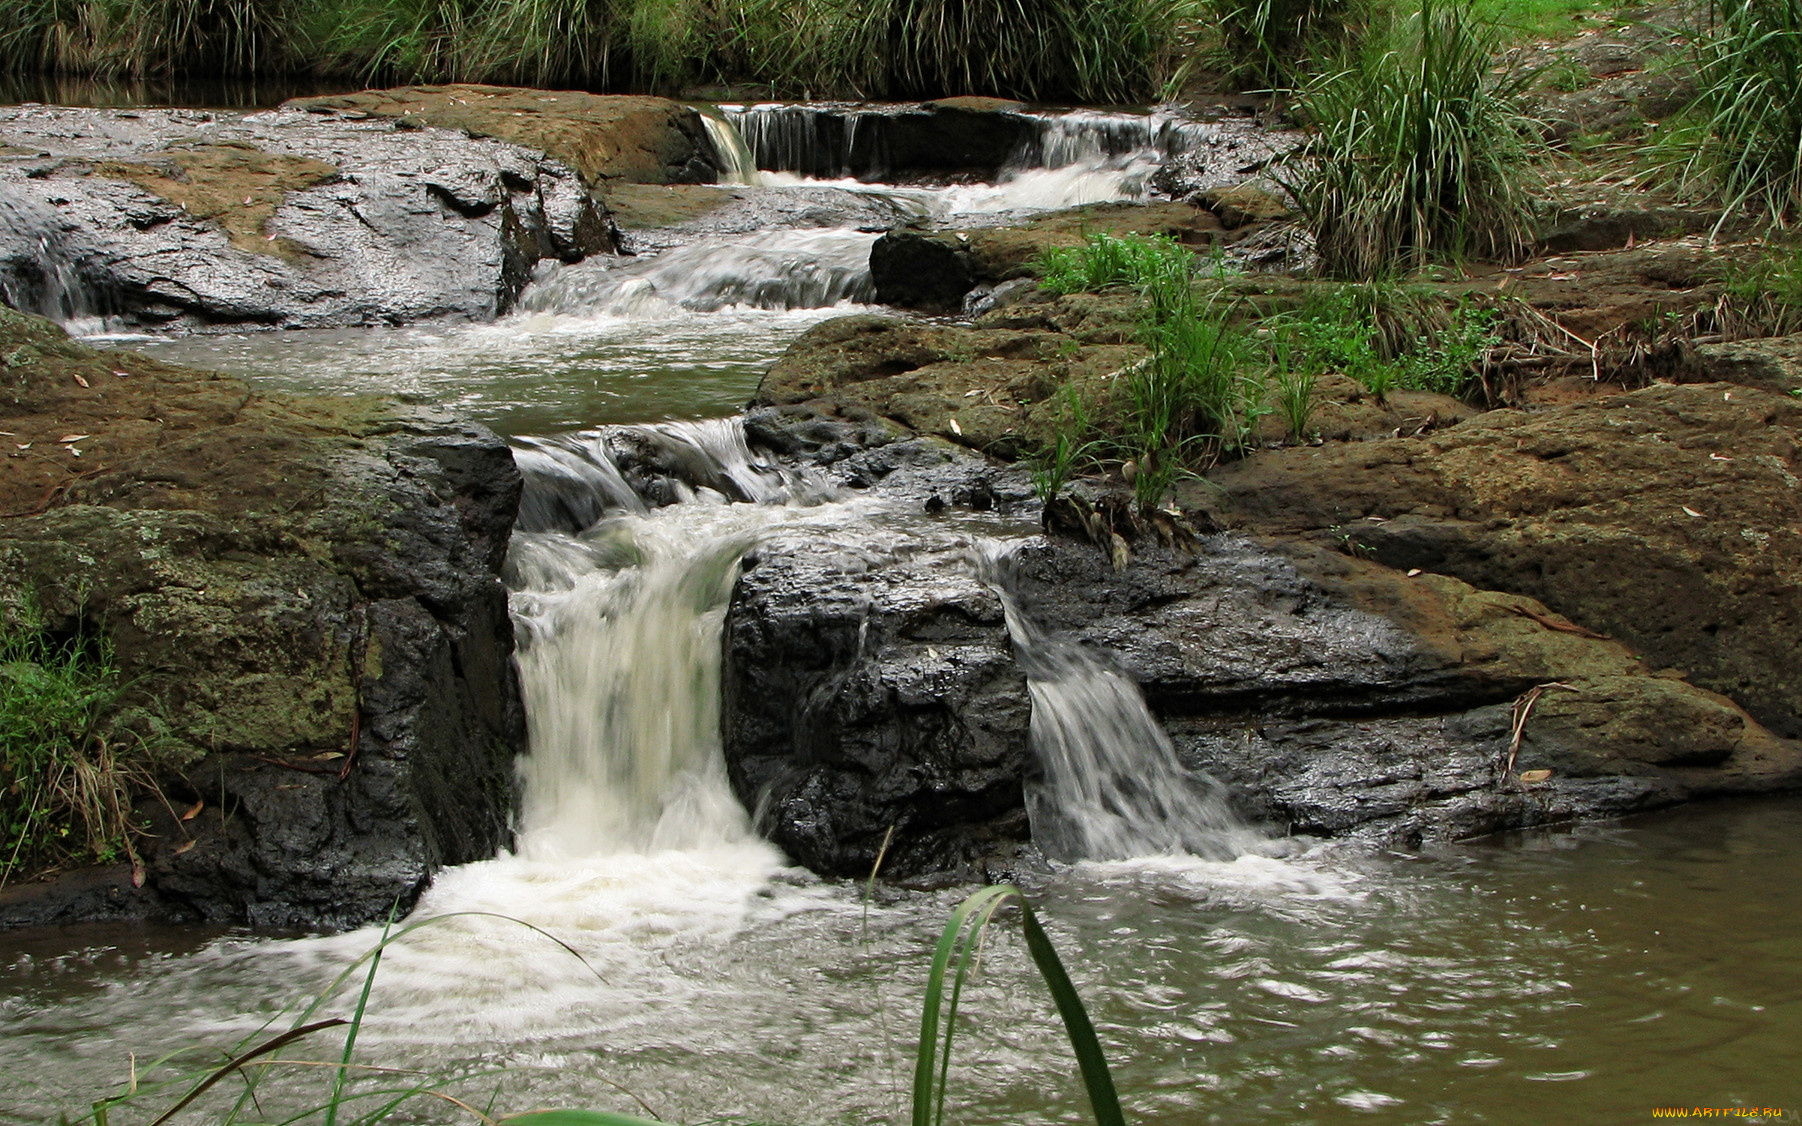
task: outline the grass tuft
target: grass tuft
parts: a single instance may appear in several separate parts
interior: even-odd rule
[[[0,887],[14,876],[73,863],[109,863],[133,854],[131,804],[136,792],[151,788],[154,781],[144,763],[144,741],[120,722],[119,702],[126,689],[105,638],[84,632],[59,638],[31,614],[22,620],[0,625]]]
[[[1663,147],[1676,153],[1675,169],[1685,185],[1710,184],[1722,194],[1728,213],[1748,207],[1772,225],[1785,226],[1802,217],[1802,62],[1802,0],[1712,0],[1706,27],[1690,40],[1700,88],[1697,97],[1670,134]]]
[[[1408,272],[1434,257],[1512,257],[1529,244],[1531,205],[1526,186],[1532,124],[1516,107],[1526,75],[1492,70],[1498,40],[1460,3],[1428,0],[1418,10],[1381,23],[1330,62],[1326,71],[1297,92],[1296,114],[1310,132],[1307,140],[1284,159],[1282,179],[1314,233],[1323,273],[1365,280]]]

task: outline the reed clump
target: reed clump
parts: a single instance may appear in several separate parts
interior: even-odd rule
[[[1802,101],[1796,94],[1802,86],[1802,0],[1712,0],[1704,26],[1690,38],[1698,91],[1687,111],[1673,124],[1662,144],[1667,160],[1687,187],[1706,186],[1718,192],[1728,214],[1747,208],[1769,225],[1784,227],[1802,218]]]
[[[1314,235],[1323,273],[1339,278],[1366,279],[1402,275],[1435,258],[1510,258],[1526,248],[1531,237],[1532,122],[1517,108],[1526,75],[1493,68],[1497,42],[1462,3],[1429,2],[1380,22],[1329,60],[1325,71],[1297,91],[1295,110],[1310,136],[1284,160],[1283,181]]]
[[[105,637],[84,631],[59,636],[27,607],[0,625],[0,887],[13,877],[69,864],[108,863],[130,856],[135,861],[131,815],[133,797],[153,784],[145,739],[127,727],[120,704],[126,688]]]

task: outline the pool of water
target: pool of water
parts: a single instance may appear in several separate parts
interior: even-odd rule
[[[1703,805],[1625,822],[1464,845],[1425,856],[1363,855],[1321,847],[1294,857],[1210,862],[1173,858],[1075,866],[1031,889],[1101,1030],[1130,1119],[1144,1122],[1477,1123],[1641,1121],[1657,1106],[1797,1106],[1802,1090],[1802,954],[1790,878],[1802,858],[1802,800]],[[473,1076],[451,1090],[513,1110],[563,1104],[644,1113],[635,1096],[669,1121],[900,1122],[930,945],[961,892],[887,893],[868,905],[858,886],[817,882],[753,840],[574,864],[507,857],[447,873],[415,917],[447,916],[399,941],[381,966],[361,1044],[364,1062]],[[176,1044],[230,1048],[377,941],[375,930],[323,939],[275,940],[116,928],[5,938],[0,1117],[34,1123],[112,1091]],[[964,1001],[950,1111],[958,1121],[1081,1122],[1085,1108],[1059,1028],[1016,935],[997,929]],[[587,964],[519,923],[449,913],[489,909],[542,927],[580,953]],[[271,1106],[320,1095],[323,1079],[305,1074],[307,1093],[270,1094]],[[447,1106],[430,1100],[405,1121],[446,1121]],[[324,1011],[347,1012],[355,990]]]

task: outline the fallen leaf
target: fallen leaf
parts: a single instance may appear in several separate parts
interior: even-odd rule
[[[1723,393],[1723,401],[1732,401],[1732,393],[1729,391]]]
[[[60,437],[57,441],[61,444],[69,444],[90,438],[90,434],[70,434]]]
[[[21,443],[23,444],[16,443],[19,450],[27,450],[31,449],[34,443]]]
[[[1704,518],[1704,514],[1687,506],[1682,506],[1682,511],[1688,515],[1695,518]]]
[[[126,378],[130,376],[130,373],[124,370],[118,370],[116,368],[113,372],[114,375],[121,378]]]
[[[133,888],[142,888],[146,881],[147,876],[143,863],[134,858],[132,867],[131,880]]]
[[[955,417],[949,420],[949,428],[953,434],[961,436],[963,432],[959,423]]]
[[[1415,577],[1423,573],[1423,570],[1419,568],[1413,568],[1406,572],[1407,577]]]
[[[77,457],[82,457],[82,451],[78,448],[74,446],[65,447],[72,456]]]
[[[1721,455],[1717,453],[1711,453],[1709,456],[1711,460],[1723,462],[1730,462],[1734,460],[1733,458]]]
[[[176,856],[180,856],[193,849],[199,841],[194,839],[190,839],[172,850],[172,855]]]
[[[1544,781],[1550,778],[1553,772],[1548,769],[1536,769],[1520,773],[1518,777],[1522,783],[1535,783]]]
[[[88,388],[90,385],[88,381],[81,375],[77,373],[73,375],[74,380],[83,388]]]
[[[315,761],[326,761],[338,759],[344,757],[343,752],[331,751],[317,754],[311,757]]]
[[[253,197],[245,197],[244,202],[244,206],[252,206],[254,202]]]
[[[184,822],[193,820],[205,807],[204,799],[195,801],[194,805],[185,811],[180,816],[180,820]]]

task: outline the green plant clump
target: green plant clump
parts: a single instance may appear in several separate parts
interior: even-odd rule
[[[1404,273],[1435,257],[1509,257],[1530,241],[1530,200],[1524,184],[1530,165],[1530,122],[1516,106],[1527,75],[1492,71],[1497,39],[1460,4],[1427,1],[1415,12],[1381,23],[1329,64],[1327,70],[1298,93],[1295,110],[1310,134],[1284,161],[1282,178],[1315,236],[1323,273],[1364,280]]]
[[[1802,53],[1802,0],[1713,0],[1707,27],[1692,40],[1700,92],[1666,142],[1675,148],[1680,175],[1687,183],[1712,182],[1724,193],[1729,211],[1750,206],[1772,223],[1784,226],[1802,216]]]
[[[1271,90],[1291,88],[1302,63],[1330,39],[1344,36],[1347,21],[1352,20],[1361,6],[1356,0],[1202,0],[1201,6],[1219,42],[1216,49],[1203,55],[1228,78],[1241,84]]]
[[[1363,283],[1316,289],[1297,312],[1272,319],[1273,345],[1280,368],[1318,375],[1333,372],[1352,377],[1379,398],[1396,389],[1431,391],[1458,397],[1466,393],[1490,348],[1498,341],[1496,312],[1467,302],[1452,308],[1435,297],[1388,283]],[[1294,412],[1284,404],[1285,419],[1294,423]]]
[[[130,805],[133,791],[147,780],[132,751],[139,743],[115,723],[123,685],[106,640],[87,635],[56,639],[30,620],[0,626],[0,886],[14,875],[70,862],[110,862],[131,851]]]

